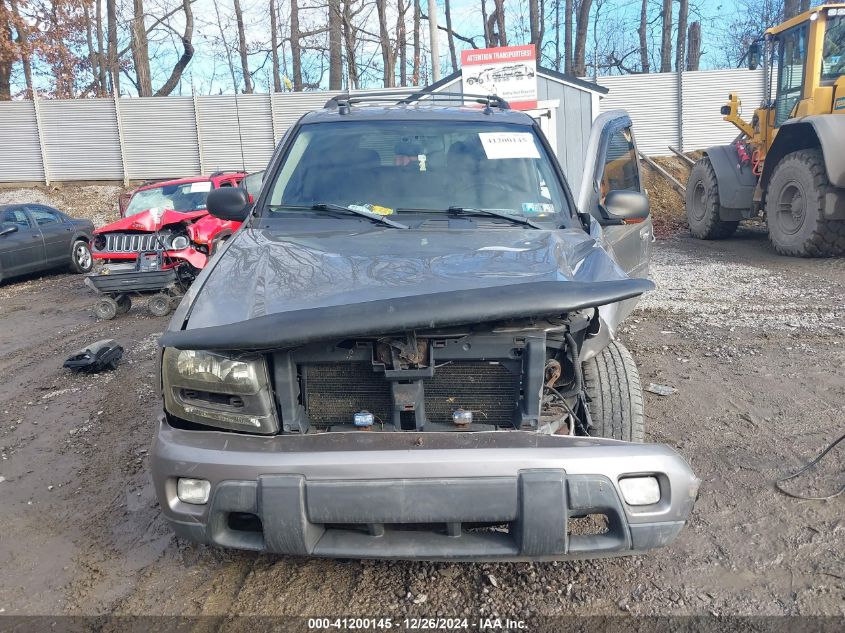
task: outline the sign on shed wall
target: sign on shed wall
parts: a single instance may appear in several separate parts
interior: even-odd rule
[[[463,50],[461,56],[463,92],[483,95],[494,94],[506,99],[514,109],[532,109],[536,107],[537,95],[536,60],[536,48],[532,45]]]

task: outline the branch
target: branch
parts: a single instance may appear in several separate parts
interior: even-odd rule
[[[468,37],[459,34],[453,30],[451,30],[444,26],[438,24],[438,29],[451,34],[454,38],[464,42],[470,45],[474,49],[479,49],[478,45],[475,43],[474,39],[481,36]],[[420,16],[422,20],[427,20],[429,19],[427,15],[421,11]]]

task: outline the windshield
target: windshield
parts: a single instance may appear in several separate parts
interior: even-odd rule
[[[470,209],[494,209],[511,215],[537,219],[560,219],[556,214],[570,215],[563,190],[550,159],[530,125],[513,125],[488,122],[428,121],[355,121],[306,125],[299,131],[271,188],[268,213],[282,214],[294,207],[308,207],[319,204],[332,204],[363,209],[384,215],[416,211],[443,212],[455,207]]]
[[[822,81],[829,80],[835,80],[845,73],[845,14],[840,11],[839,15],[831,15],[832,9],[827,18],[822,56]]]
[[[206,200],[208,193],[211,189],[211,182],[207,181],[197,182],[160,186],[135,192],[130,201],[125,213],[127,217],[155,208],[185,212],[206,209]]]

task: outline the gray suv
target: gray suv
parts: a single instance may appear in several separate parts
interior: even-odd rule
[[[477,98],[477,107],[434,105],[426,93],[397,98],[389,94],[332,98],[323,110],[307,114],[290,129],[276,149],[254,202],[239,188],[219,189],[208,196],[211,214],[244,223],[192,285],[161,340],[163,408],[151,453],[153,476],[162,511],[178,535],[194,542],[284,554],[336,557],[462,560],[535,560],[628,554],[668,544],[679,534],[692,508],[699,483],[684,459],[665,445],[645,444],[642,394],[634,360],[613,333],[651,283],[646,277],[653,233],[628,115],[617,110],[597,118],[588,144],[584,179],[576,202],[548,143],[533,120],[496,97]],[[437,94],[439,104],[453,96]]]

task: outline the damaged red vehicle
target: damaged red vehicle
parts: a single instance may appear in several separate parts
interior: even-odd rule
[[[206,212],[206,199],[210,191],[220,188],[240,186],[246,174],[242,172],[216,172],[207,177],[195,177],[150,183],[137,188],[121,212],[122,219],[95,230],[92,254],[95,259],[111,262],[134,261],[141,252],[160,251],[167,263],[185,262],[198,271],[202,269],[215,249],[238,229],[240,222],[219,220]]]

